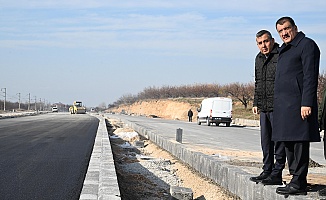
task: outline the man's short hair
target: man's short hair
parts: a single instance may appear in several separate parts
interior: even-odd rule
[[[282,25],[286,22],[290,22],[290,23],[292,27],[296,26],[294,21],[291,17],[285,16],[286,17],[281,17],[281,18],[277,20],[276,25],[276,29],[278,24],[281,25]]]
[[[270,32],[266,30],[261,30],[256,34],[256,38],[263,36],[265,34],[267,34],[269,38],[269,39],[273,39],[273,38]]]

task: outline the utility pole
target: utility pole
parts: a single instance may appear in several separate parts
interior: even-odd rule
[[[1,91],[4,91],[4,112],[6,109],[6,88],[1,88]]]
[[[28,112],[30,109],[30,101],[31,101],[30,97],[30,93],[27,95],[29,95],[28,108]]]
[[[19,111],[21,108],[21,104],[20,99],[21,101],[21,95],[20,97],[21,93],[16,94],[19,96],[19,102],[18,100],[19,108],[18,107]]]
[[[37,111],[37,107],[36,96],[34,96],[35,100],[35,111]]]

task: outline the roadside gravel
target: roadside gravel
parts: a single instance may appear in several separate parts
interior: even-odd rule
[[[175,158],[170,154],[157,146],[150,141],[140,137],[139,135],[135,135],[133,129],[123,129],[121,123],[112,119],[109,119],[107,124],[117,173],[119,186],[122,199],[143,200],[147,199],[158,200],[170,199],[170,187],[173,186],[187,187],[192,189],[194,199],[201,200],[214,200],[219,199],[224,200],[239,199],[218,186],[200,175]],[[131,144],[138,144],[134,141],[140,141],[144,142],[144,146],[134,146]]]

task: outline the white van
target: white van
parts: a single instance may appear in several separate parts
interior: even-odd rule
[[[201,123],[206,123],[210,127],[211,123],[215,123],[217,127],[220,123],[225,123],[229,128],[231,121],[232,123],[232,99],[224,97],[215,97],[213,98],[208,98],[203,100],[201,104],[201,107],[197,109],[198,113],[197,120],[197,124],[201,126]]]
[[[55,106],[56,107],[52,107],[52,112],[58,112],[58,108]]]

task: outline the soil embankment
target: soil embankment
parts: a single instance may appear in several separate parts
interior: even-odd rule
[[[171,100],[149,100],[147,101],[143,101],[137,102],[131,105],[122,105],[117,108],[110,110],[111,112],[131,114],[132,115],[146,116],[163,118],[165,119],[182,120],[186,121],[188,118],[187,114],[189,109],[193,110],[194,116],[193,121],[198,113],[196,109],[200,106],[201,100],[196,100],[199,102],[191,102]]]
[[[121,113],[131,115],[151,117],[156,117],[166,119],[177,120],[188,121],[188,117],[187,114],[190,108],[193,112],[193,122],[195,122],[198,114],[197,110],[200,106],[201,102],[204,98],[191,98],[189,99],[178,98],[174,99],[150,100],[136,102],[130,105],[121,105],[117,107],[110,109],[109,112]],[[241,102],[233,101],[233,108],[232,113],[233,123],[238,125],[251,126],[259,126],[259,115],[253,115],[250,108],[245,109]]]

